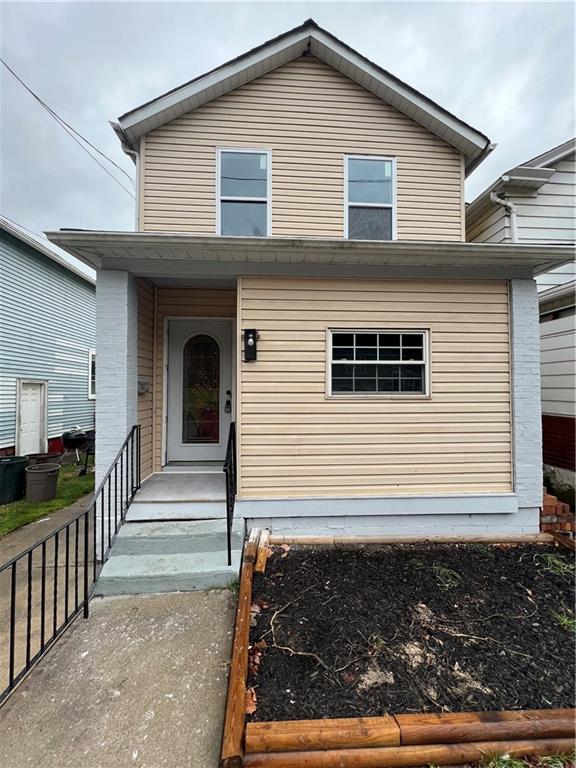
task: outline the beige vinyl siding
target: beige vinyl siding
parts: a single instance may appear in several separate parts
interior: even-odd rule
[[[236,318],[236,289],[208,289],[188,287],[184,286],[180,287],[159,286],[156,290],[156,323],[154,379],[154,410],[153,433],[154,471],[160,471],[163,463],[164,400],[165,378],[165,334],[167,318]]]
[[[387,155],[397,157],[398,239],[419,240],[462,240],[463,163],[457,150],[337,71],[313,57],[300,58],[147,134],[142,143],[141,170],[144,180],[141,227],[148,231],[177,231],[205,234],[216,233],[216,147],[263,148],[272,151],[272,234],[282,236],[309,236],[342,237],[344,216],[343,161],[344,154]]]
[[[239,327],[259,329],[258,360],[250,364],[239,361],[239,416],[240,493],[241,498],[380,495],[422,493],[511,492],[511,426],[508,287],[506,282],[306,279],[243,277],[239,293]],[[362,397],[326,398],[326,329],[345,328],[430,328],[431,345],[431,398],[425,399]]]
[[[149,391],[138,395],[137,408],[138,416],[141,432],[141,447],[140,466],[142,480],[153,472],[152,432],[153,418],[153,391],[152,387],[153,367],[154,287],[147,281],[138,277],[137,282],[138,312],[138,377],[147,379],[149,383]]]
[[[488,199],[485,204],[471,215],[467,216],[467,242],[480,242],[501,243],[510,241],[510,229],[508,217],[504,207],[493,203]]]

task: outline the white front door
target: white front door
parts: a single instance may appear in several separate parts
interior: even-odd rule
[[[232,321],[222,320],[169,320],[168,329],[167,443],[167,461],[224,461],[230,425],[233,419],[233,394]]]
[[[17,431],[16,450],[19,455],[27,455],[46,451],[46,383],[34,381],[19,381]]]

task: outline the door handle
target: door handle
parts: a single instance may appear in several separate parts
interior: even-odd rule
[[[225,402],[225,413],[231,413],[232,408],[231,403],[231,391],[227,389],[226,394],[227,398]]]

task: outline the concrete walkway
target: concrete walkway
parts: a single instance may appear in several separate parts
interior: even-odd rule
[[[80,514],[85,511],[91,498],[91,494],[87,494],[72,504],[24,526],[0,537],[0,564],[11,559]]]
[[[111,768],[217,768],[234,617],[235,595],[229,590],[95,599],[91,604],[91,616],[87,621],[79,619],[63,636],[0,710],[0,765],[4,768]]]

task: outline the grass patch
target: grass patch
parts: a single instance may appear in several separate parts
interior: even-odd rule
[[[560,612],[553,612],[552,615],[555,621],[563,628],[576,633],[576,618],[572,616],[566,611]]]
[[[60,470],[56,497],[52,501],[33,503],[29,503],[24,500],[14,502],[0,506],[0,537],[10,532],[70,505],[86,494],[92,493],[94,489],[94,475],[90,473],[82,477],[77,476],[81,468],[75,464],[64,464]]]
[[[536,565],[541,572],[546,572],[561,576],[568,576],[572,577],[576,572],[576,564],[555,554],[537,554],[534,559]]]
[[[482,768],[524,768],[529,764],[518,758],[510,756],[509,754],[503,754],[505,755],[496,756],[485,761],[480,764]]]
[[[434,564],[432,567],[435,579],[438,585],[443,591],[447,591],[460,585],[462,578],[456,571],[442,565]]]

